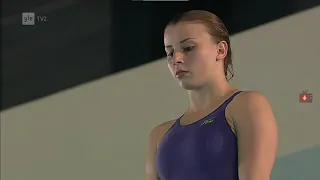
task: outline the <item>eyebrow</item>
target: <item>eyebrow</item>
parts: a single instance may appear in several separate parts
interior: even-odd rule
[[[187,38],[182,40],[181,39],[180,44],[192,39],[197,39],[195,38]],[[172,48],[172,45],[167,45],[169,46],[165,46],[165,48]]]

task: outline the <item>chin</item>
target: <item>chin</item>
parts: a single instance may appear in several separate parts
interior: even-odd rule
[[[193,90],[198,88],[198,86],[193,83],[187,82],[180,82],[180,86],[184,89],[189,90]]]

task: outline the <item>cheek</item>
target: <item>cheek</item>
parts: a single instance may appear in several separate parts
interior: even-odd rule
[[[195,70],[196,71],[202,71],[204,67],[206,67],[208,59],[208,55],[207,57],[205,54],[197,52],[192,52],[194,53],[190,53],[187,57],[187,60],[186,61],[189,67]]]
[[[168,61],[167,60],[167,65],[171,73],[172,75],[173,73],[173,66],[172,62]]]
[[[188,60],[189,60],[188,66],[193,73],[194,71],[194,75],[198,78],[212,77],[211,76],[215,68],[215,58],[214,53],[210,52],[206,52],[208,53],[196,53],[191,55]]]

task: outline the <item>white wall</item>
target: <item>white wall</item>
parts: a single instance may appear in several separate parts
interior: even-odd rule
[[[136,180],[144,179],[145,162],[145,151],[147,136],[152,127],[159,123],[178,117],[185,109],[188,103],[185,91],[181,90],[170,76],[166,66],[166,61],[162,59],[153,63],[87,84],[34,102],[1,112],[1,180],[97,180],[123,180],[127,179]],[[304,174],[309,176],[306,180],[319,179],[320,173],[315,170],[320,164],[320,149],[311,147],[320,146],[320,133],[317,129],[320,125],[320,89],[318,69],[320,65],[319,58],[319,37],[320,27],[316,20],[320,15],[320,7],[250,30],[232,37],[232,43],[235,55],[234,63],[236,75],[232,83],[241,89],[259,90],[269,98],[273,106],[279,126],[280,136],[280,144],[277,162],[272,179],[279,180],[297,178]],[[305,89],[314,94],[314,101],[310,104],[298,104],[298,94]],[[295,159],[290,157],[300,157]]]

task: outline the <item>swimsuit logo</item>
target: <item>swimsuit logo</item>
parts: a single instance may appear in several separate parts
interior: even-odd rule
[[[215,118],[211,118],[207,120],[202,123],[201,126],[204,125],[210,124],[214,122]]]

